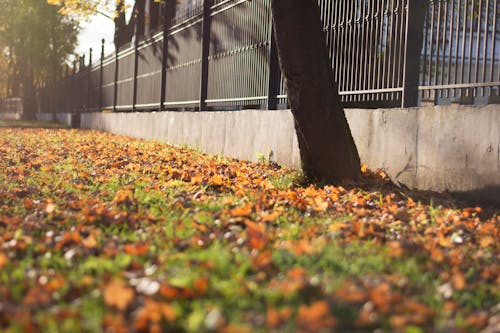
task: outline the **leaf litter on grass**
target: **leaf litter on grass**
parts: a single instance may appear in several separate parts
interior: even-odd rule
[[[268,163],[252,163],[203,154],[198,151],[92,131],[32,129],[0,129],[0,310],[0,330],[8,332],[200,332],[275,332],[386,331],[415,332],[495,332],[500,330],[500,218],[497,212],[480,207],[468,207],[444,195],[405,191],[392,185],[383,171],[372,172],[363,166],[363,180],[342,186],[305,184],[297,172]]]

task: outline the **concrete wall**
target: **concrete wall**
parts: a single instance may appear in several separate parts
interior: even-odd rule
[[[37,120],[44,121],[56,121],[60,123],[64,124],[68,126],[72,126],[74,123],[76,117],[74,114],[68,113],[59,113],[55,114],[49,113],[37,113],[36,118]]]
[[[12,113],[0,113],[0,120],[20,120],[22,116],[22,114],[20,113],[14,113],[10,112]]]
[[[428,190],[457,192],[467,196],[500,202],[500,107],[494,104],[482,107],[453,105],[451,106],[427,107],[404,109],[385,109],[371,110],[349,109],[346,113],[362,162],[373,168],[384,168],[392,179],[409,187]],[[300,162],[292,115],[288,110],[272,111],[246,110],[248,111],[222,112],[101,113],[81,114],[81,126],[140,138],[161,140],[176,145],[186,145],[209,152],[249,160],[256,160],[258,155],[270,156],[278,163],[299,168]]]

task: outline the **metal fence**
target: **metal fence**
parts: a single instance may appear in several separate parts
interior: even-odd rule
[[[207,0],[190,2],[190,6],[178,8],[172,19],[165,16],[164,30],[133,42],[112,55],[86,67],[56,83],[42,88],[39,93],[42,112],[82,112],[102,110],[127,111],[143,110],[186,109],[196,110],[253,108],[272,109],[286,106],[286,87],[280,73],[273,39],[269,0]],[[498,0],[434,0],[429,2],[413,0],[318,0],[335,80],[338,84],[340,96],[346,107],[407,107],[429,102],[438,104],[455,103],[491,103],[498,101],[500,82],[499,58],[500,50],[500,35],[498,31]]]

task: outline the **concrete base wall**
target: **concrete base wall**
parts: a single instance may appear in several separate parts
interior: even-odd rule
[[[497,104],[482,107],[453,105],[451,106],[427,107],[404,109],[384,109],[372,110],[348,109],[346,113],[362,162],[372,168],[384,168],[393,180],[409,187],[426,190],[458,192],[468,196],[500,203],[500,108]],[[140,138],[160,140],[176,145],[186,145],[209,152],[249,160],[257,160],[259,156],[271,157],[273,161],[293,167],[300,167],[300,159],[292,115],[289,110],[271,111],[248,110],[246,111],[223,112],[92,113],[81,115],[81,126]]]
[[[22,114],[20,113],[0,113],[0,120],[20,120],[22,116]]]
[[[68,126],[72,126],[74,123],[76,117],[74,114],[68,113],[59,113],[55,114],[49,113],[39,113],[36,115],[36,119],[42,121],[56,121],[60,123],[64,124]]]

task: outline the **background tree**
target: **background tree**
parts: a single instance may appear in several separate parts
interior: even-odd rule
[[[139,0],[133,1],[133,6],[128,6],[126,0],[93,0],[89,1],[83,0],[47,0],[48,3],[59,7],[59,12],[70,17],[81,19],[85,19],[93,15],[102,15],[114,21],[115,25],[115,33],[114,40],[115,48],[118,49],[122,46],[130,42],[135,32],[137,20],[144,17],[145,5],[146,0]],[[126,19],[126,13],[129,9],[132,13],[129,20]],[[157,0],[153,2],[161,2]]]
[[[68,57],[73,51],[77,41],[78,25],[76,21],[69,17],[60,14],[57,8],[39,0],[1,0],[0,5],[0,46],[1,56],[6,64],[7,70],[7,92],[9,96],[23,97],[24,117],[29,118],[34,118],[36,110],[34,96],[34,88],[43,82],[56,80],[60,75]]]

